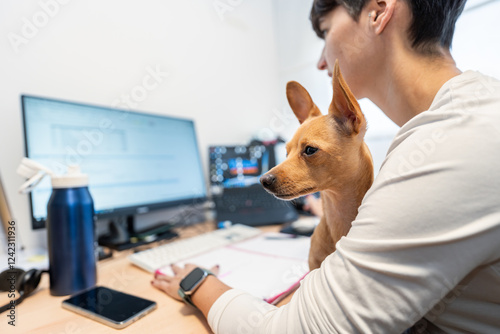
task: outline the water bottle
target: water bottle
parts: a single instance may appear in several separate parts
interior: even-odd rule
[[[70,295],[94,286],[96,282],[96,254],[95,219],[93,201],[88,188],[88,176],[81,173],[78,166],[69,166],[67,175],[52,175],[52,186],[53,190],[47,206],[47,226],[49,259],[50,295],[59,296]]]

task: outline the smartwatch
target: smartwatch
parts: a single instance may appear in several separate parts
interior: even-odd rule
[[[197,307],[193,303],[191,299],[192,294],[199,288],[206,278],[210,275],[214,275],[211,271],[197,267],[190,272],[180,283],[180,287],[178,291],[179,296],[188,304],[192,306]]]

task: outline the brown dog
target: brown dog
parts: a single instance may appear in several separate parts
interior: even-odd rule
[[[309,266],[311,270],[319,267],[324,259],[336,250],[335,245],[340,238],[348,233],[363,198],[373,181],[373,165],[371,155],[363,139],[366,131],[366,121],[355,98],[341,75],[337,61],[335,65],[333,77],[333,96],[328,115],[322,115],[306,90],[296,82],[292,81],[287,84],[287,98],[292,109],[301,124],[291,141],[287,145],[287,159],[261,177],[261,182],[265,189],[280,199],[289,200],[321,190],[321,195],[324,215],[312,236],[309,257]]]

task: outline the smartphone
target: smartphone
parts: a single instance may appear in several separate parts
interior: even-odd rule
[[[129,325],[154,310],[157,306],[156,302],[145,299],[104,287],[97,286],[73,296],[67,299],[62,302],[62,307],[117,329],[121,329]]]

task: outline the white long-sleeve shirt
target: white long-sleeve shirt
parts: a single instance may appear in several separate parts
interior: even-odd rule
[[[278,309],[239,290],[229,290],[214,303],[208,315],[209,326],[217,333],[399,333],[416,324],[417,333],[500,333],[500,82],[476,72],[467,71],[447,82],[438,92],[430,108],[407,122],[396,135],[371,189],[366,194],[350,232],[337,243],[337,250],[324,261],[320,269],[312,271],[302,282],[289,304]]]

